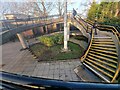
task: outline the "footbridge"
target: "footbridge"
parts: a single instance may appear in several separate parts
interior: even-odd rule
[[[23,19],[7,20],[2,20],[1,23],[3,27],[2,30],[4,31],[2,32],[1,33],[3,42],[7,39],[11,37],[11,36],[16,34],[19,33],[32,29],[34,29],[38,27],[40,28],[41,32],[44,32],[44,30],[43,30],[45,26],[45,32],[47,33],[49,28],[53,29],[57,29],[57,24],[63,23],[64,21],[64,20],[63,16],[55,15],[50,15],[52,16],[42,17],[29,18]],[[89,37],[89,36],[86,31],[86,29],[82,27],[82,26],[77,20],[73,19],[71,13],[68,13],[68,31],[70,28],[70,24],[73,25],[78,28],[83,35],[87,37]]]

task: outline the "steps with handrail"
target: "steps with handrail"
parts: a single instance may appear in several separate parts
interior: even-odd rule
[[[116,78],[117,78],[120,71],[120,65],[119,50],[116,50],[120,48],[119,39],[118,41],[118,45],[117,47],[114,41],[110,35],[108,36],[109,35],[105,36],[103,35],[99,36],[101,35],[96,36],[98,35],[93,35],[93,31],[92,33],[91,40],[87,49],[86,53],[82,56],[80,60],[81,60],[82,63],[85,67],[86,68],[90,70],[91,71],[105,82],[112,83],[112,82],[116,82]],[[107,28],[109,30],[107,30],[106,29],[105,27],[104,29],[106,30],[103,31],[102,29],[102,32],[106,31],[110,30],[109,31],[115,35],[118,40],[118,38],[116,34],[117,31],[112,29],[114,29],[116,28],[111,29]],[[77,75],[81,78],[82,74],[81,76],[80,73],[82,71],[78,71],[81,66],[78,67],[74,69],[74,70]],[[101,27],[103,30],[103,28],[102,26],[98,28],[100,29]],[[82,18],[78,19],[81,20],[81,19]],[[99,32],[98,34],[100,34]],[[87,79],[86,80],[87,82]]]

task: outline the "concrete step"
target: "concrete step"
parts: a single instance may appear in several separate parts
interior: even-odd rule
[[[84,65],[94,73],[102,79],[107,82],[110,83],[111,79],[114,77],[112,76],[99,68],[94,65],[93,65],[87,61],[86,61],[82,64]],[[101,74],[101,72],[102,72],[102,73]]]
[[[104,57],[104,56],[95,55],[90,53],[87,54],[93,57],[98,58],[107,62],[110,62],[116,64],[118,63],[117,60],[112,59]]]
[[[112,79],[113,77],[113,76],[100,68],[96,66],[88,61],[85,61],[84,63],[89,65],[91,67],[96,71],[99,73],[101,73],[103,76],[103,74]]]
[[[86,58],[85,61],[88,61],[92,64],[100,68],[101,69],[102,69],[108,72],[109,73],[110,71],[110,75],[112,73],[115,73],[115,69],[111,68],[101,64],[100,63],[95,61],[88,58]]]
[[[116,52],[116,49],[115,48],[111,48],[99,47],[91,47],[91,49],[96,49],[103,50]]]
[[[93,42],[93,44],[102,44],[106,45],[106,44],[110,45],[114,45],[114,42],[103,42],[105,41],[98,42],[94,41],[96,42]]]
[[[107,42],[105,41],[109,42],[113,42],[113,40],[111,39],[103,39],[105,38],[101,39],[97,38],[98,39],[93,39],[93,41],[101,42],[99,41]]]
[[[109,45],[99,44],[95,44],[93,43],[91,47],[103,47],[112,48],[116,48],[115,45]]]
[[[93,51],[88,51],[93,54],[97,54],[97,55],[109,58],[116,59],[117,61],[118,57],[117,56],[113,56],[108,54],[105,54],[101,52],[97,52],[97,53]]]
[[[100,53],[108,54],[112,55],[117,56],[117,53],[112,51],[106,50],[102,50],[90,48],[90,50],[97,52],[102,52]]]
[[[86,60],[88,58],[97,62],[98,62],[102,64],[104,64],[108,66],[116,69],[117,67],[118,66],[113,63],[108,63],[108,62],[104,60],[104,61],[98,58],[96,58],[91,56],[87,56]]]
[[[95,39],[113,39],[110,37],[92,37]]]

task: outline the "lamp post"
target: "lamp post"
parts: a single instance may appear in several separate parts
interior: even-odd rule
[[[68,49],[68,45],[67,32],[68,34],[67,25],[67,0],[65,0],[64,3],[64,51],[67,51]]]

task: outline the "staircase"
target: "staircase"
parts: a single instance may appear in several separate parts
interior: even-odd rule
[[[83,65],[84,65],[102,79],[107,82],[111,82],[114,77],[115,74],[117,69],[118,61],[118,54],[117,54],[115,45],[112,39],[113,38],[106,36],[108,37],[93,37],[93,40],[91,46],[87,55],[84,61],[83,60]]]
[[[106,26],[108,27],[102,26],[100,26],[98,31],[98,35],[93,35],[94,31],[92,28],[92,24],[89,24],[82,19],[80,18],[75,19],[77,20],[85,26],[87,27],[87,29],[88,31],[90,26],[90,31],[92,35],[91,36],[91,40],[87,49],[85,53],[81,58],[81,61],[87,70],[88,68],[90,72],[91,71],[96,75],[89,74],[89,72],[82,67],[84,66],[79,66],[74,69],[75,72],[80,78],[85,80],[86,81],[90,81],[88,80],[95,82],[93,81],[97,82],[101,82],[100,80],[98,81],[98,79],[94,79],[97,76],[102,80],[109,83],[114,82],[115,82],[116,78],[119,77],[120,67],[120,59],[119,61],[120,57],[119,55],[120,53],[120,46],[118,45],[120,45],[118,37],[116,33],[118,33],[116,29],[113,26],[111,30],[111,26]],[[114,34],[114,35],[116,38],[117,42],[110,37],[112,36],[108,34],[108,30],[109,31]],[[83,75],[82,72],[87,73]],[[104,31],[101,31],[101,29],[104,29]],[[93,76],[93,80],[92,78],[91,80],[91,76]],[[115,43],[115,42],[119,44],[117,45]],[[107,30],[107,34],[106,32]]]

